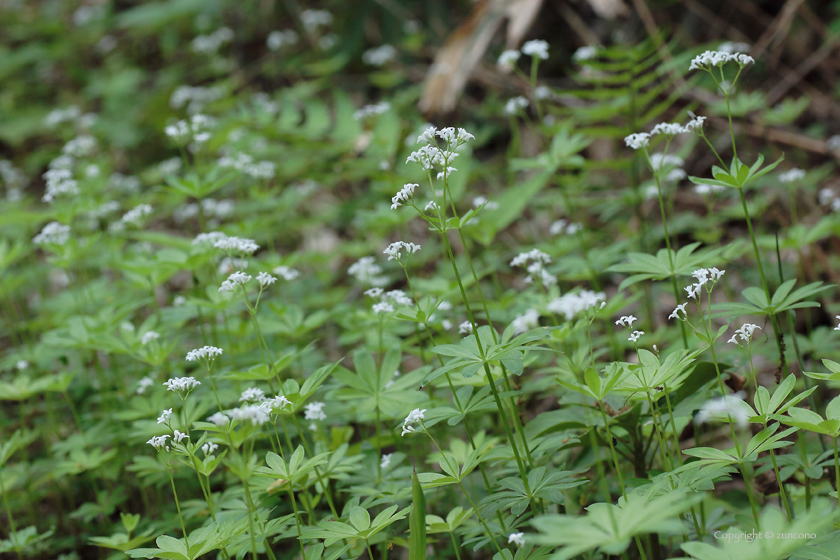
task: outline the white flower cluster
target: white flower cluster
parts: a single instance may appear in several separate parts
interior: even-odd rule
[[[197,87],[183,85],[175,89],[170,97],[170,106],[176,110],[186,105],[187,113],[193,115],[199,113],[204,107],[207,104],[222,98],[226,92],[222,86],[207,87],[195,86]],[[180,121],[185,124],[185,121]]]
[[[229,254],[234,253],[239,253],[245,255],[251,255],[259,249],[259,245],[256,244],[254,240],[245,238],[223,236],[217,238],[213,243],[213,247],[223,250]]]
[[[63,109],[55,109],[48,113],[44,120],[44,125],[50,128],[54,128],[61,124],[68,122],[73,122],[81,116],[81,111],[79,107],[71,105]]]
[[[64,145],[62,149],[62,153],[70,156],[79,158],[87,156],[91,154],[97,146],[97,142],[95,138],[89,135],[80,135],[71,140]]]
[[[51,222],[44,227],[33,239],[33,243],[40,246],[47,245],[65,245],[69,239],[70,233],[70,227],[58,222]]]
[[[655,125],[650,134],[653,136],[661,134],[665,135],[672,136],[679,134],[689,132],[686,128],[678,123],[660,123]]]
[[[702,69],[709,70],[711,66],[720,66],[728,62],[735,62],[741,66],[748,64],[754,63],[754,59],[747,55],[737,52],[711,51],[706,51],[699,55],[692,60],[689,70]]]
[[[401,190],[397,192],[395,196],[392,197],[392,202],[391,209],[394,210],[413,199],[413,194],[416,188],[419,187],[419,184],[406,183]]]
[[[524,538],[524,532],[518,532],[516,533],[511,533],[508,538],[508,544],[515,544],[520,547],[524,546],[525,543]]]
[[[235,292],[238,286],[242,286],[252,279],[252,276],[238,270],[230,275],[227,280],[223,281],[218,291],[221,292]]]
[[[325,403],[315,401],[317,402],[308,403],[304,408],[304,416],[305,420],[313,421],[317,420],[322,421],[326,419],[326,415],[323,410]]]
[[[172,414],[172,408],[168,409],[166,409],[162,411],[161,415],[158,417],[157,422],[159,424],[163,423],[164,424],[168,424],[171,416]]]
[[[760,326],[753,324],[746,323],[736,330],[734,335],[728,340],[728,343],[733,343],[742,346],[746,345],[749,348],[754,331],[761,328]]]
[[[329,25],[333,20],[332,14],[326,10],[320,10],[306,9],[300,15],[301,21],[307,32],[312,33],[316,31],[319,27]]]
[[[832,211],[840,211],[840,198],[829,188],[824,188],[819,191],[819,204],[825,206],[830,205]]]
[[[707,269],[700,269],[693,271],[692,276],[698,281],[684,288],[687,293],[687,297],[691,299],[696,299],[701,292],[701,288],[705,286],[708,293],[712,290],[717,281],[725,274],[725,270],[720,270],[715,267]]]
[[[219,447],[218,444],[211,442],[207,442],[201,446],[201,448],[205,455],[212,455],[215,451]]]
[[[249,404],[235,409],[227,410],[225,415],[230,419],[243,422],[248,421],[253,425],[258,426],[270,422],[270,417],[265,408],[260,405]]]
[[[681,157],[671,154],[655,153],[650,155],[651,164],[654,170],[658,171],[664,168],[680,167],[684,165],[684,161]]]
[[[512,116],[517,114],[528,107],[529,103],[528,99],[523,96],[518,96],[508,100],[505,105],[503,110],[506,115]]]
[[[73,178],[73,173],[68,169],[51,168],[43,176],[46,183],[46,191],[41,201],[51,203],[57,196],[64,195],[75,195],[79,193],[77,182]]]
[[[388,255],[388,260],[401,260],[401,251],[404,250],[409,254],[413,254],[417,252],[421,249],[421,246],[410,242],[407,243],[402,241],[398,241],[390,244],[383,252],[384,254]]]
[[[366,64],[373,66],[382,66],[395,59],[397,55],[397,50],[392,45],[386,44],[378,47],[370,49],[364,52],[362,56],[362,61]]]
[[[539,326],[540,312],[534,309],[528,309],[525,313],[517,315],[514,319],[511,324],[513,326],[515,334],[523,333]]]
[[[249,402],[256,401],[260,402],[266,399],[265,395],[263,390],[255,387],[250,388],[242,392],[239,401],[242,402]]]
[[[639,338],[645,334],[644,331],[640,331],[636,330],[637,331],[633,331],[628,339],[628,341],[635,343],[639,340]]]
[[[518,50],[511,49],[503,51],[499,57],[497,62],[498,66],[505,68],[510,67],[518,61],[521,56],[521,52]]]
[[[405,419],[403,423],[402,431],[401,435],[403,436],[407,434],[416,431],[412,425],[412,424],[424,421],[424,415],[427,409],[421,409],[417,408],[412,410]]]
[[[149,440],[146,443],[152,446],[157,450],[165,449],[166,451],[170,451],[169,445],[167,444],[166,440],[172,436],[166,434],[161,436],[154,436]]]
[[[218,159],[218,165],[223,168],[230,168],[235,169],[257,179],[271,179],[275,176],[276,170],[276,166],[273,162],[267,161],[262,161],[256,162],[251,155],[240,152],[237,152],[230,155],[226,155]]]
[[[522,45],[521,52],[525,55],[534,57],[545,60],[549,58],[548,52],[549,44],[543,40],[531,40]]]
[[[428,126],[417,138],[417,144],[424,144],[421,148],[411,153],[405,163],[411,162],[418,163],[425,170],[431,170],[436,166],[442,170],[437,179],[446,178],[456,169],[449,164],[459,155],[456,151],[459,147],[474,139],[473,135],[462,128],[448,127],[439,130],[433,126]],[[437,146],[436,136],[447,143],[443,151]]]
[[[207,418],[207,421],[216,425],[217,426],[227,426],[230,421],[230,417],[221,412],[217,412]]]
[[[793,168],[779,175],[779,181],[783,183],[791,183],[796,182],[801,180],[805,177],[806,173],[804,170],[797,168]]]
[[[634,316],[630,315],[629,316],[625,316],[619,317],[621,318],[614,323],[617,325],[622,326],[628,329],[632,328],[633,323],[638,319]]]
[[[721,52],[727,53],[731,53],[746,52],[750,50],[750,46],[748,44],[740,42],[734,42],[728,41],[719,45],[717,50]]]
[[[557,235],[563,233],[567,235],[574,235],[579,231],[583,229],[583,225],[579,223],[573,222],[565,219],[561,219],[552,223],[549,230],[551,235]]]
[[[382,269],[379,265],[375,264],[375,258],[371,256],[367,256],[360,259],[348,268],[348,274],[352,276],[360,283],[375,286],[383,286],[388,281],[380,276]]]
[[[569,293],[553,300],[548,304],[547,309],[553,313],[562,313],[565,317],[566,321],[570,321],[579,313],[597,307],[602,308],[605,304],[606,294],[603,292],[595,292],[591,290],[583,290],[577,293]]]
[[[735,394],[717,398],[707,401],[701,408],[696,417],[697,422],[702,424],[711,421],[728,421],[737,423],[742,428],[746,427],[750,418],[747,407],[741,406],[739,401],[743,400],[742,391]]]
[[[473,334],[474,330],[473,326],[471,322],[467,320],[463,322],[459,325],[459,334],[464,334],[468,335]]]
[[[152,214],[153,210],[149,204],[140,204],[125,213],[117,224],[121,224],[113,229],[123,229],[127,225],[140,226],[142,218]]]
[[[136,394],[144,394],[146,390],[150,387],[154,385],[154,380],[150,377],[147,376],[142,378],[138,382],[138,386],[136,390]]]
[[[578,63],[581,63],[585,61],[594,59],[598,55],[599,47],[596,45],[590,45],[581,47],[576,50],[572,57],[572,60]]]
[[[185,391],[189,392],[200,384],[202,384],[193,377],[178,377],[176,378],[171,378],[162,384],[167,387],[167,390],[181,393]]]
[[[261,287],[264,288],[273,284],[277,281],[277,278],[265,272],[260,272],[257,277],[257,279]]]
[[[632,149],[635,150],[646,147],[649,145],[650,134],[646,133],[635,133],[628,135],[625,139],[625,144]]]
[[[205,346],[190,351],[186,356],[186,361],[203,361],[201,360],[213,361],[217,356],[221,356],[223,353],[223,349],[212,346]]]
[[[273,272],[284,279],[288,281],[294,280],[300,276],[300,272],[297,270],[290,267],[281,265],[274,268]]]
[[[366,105],[354,113],[354,120],[362,120],[368,117],[382,114],[391,109],[391,105],[388,101],[383,101],[378,103]]]
[[[531,284],[536,281],[546,287],[556,284],[557,278],[546,270],[544,265],[551,262],[550,256],[536,248],[530,251],[521,253],[510,262],[510,266],[515,267],[525,266],[529,274],[525,279],[526,283]]]
[[[144,347],[153,341],[160,339],[160,334],[154,331],[148,331],[142,335],[141,339],[141,343]]]
[[[215,120],[208,116],[201,114],[193,114],[189,121],[182,120],[170,125],[166,126],[164,130],[165,134],[177,142],[182,144],[192,140],[196,145],[200,145],[206,142],[210,139],[211,135],[207,130],[215,125]]]
[[[480,195],[473,199],[472,204],[474,208],[479,208],[483,205],[485,209],[490,210],[496,210],[500,207],[498,202],[489,200],[485,197]]]
[[[222,27],[208,35],[199,35],[194,38],[191,44],[192,50],[197,53],[212,54],[218,51],[222,45],[233,40],[234,34],[230,28]]]
[[[269,49],[273,51],[277,51],[284,46],[297,44],[299,38],[297,33],[293,30],[289,29],[290,30],[276,30],[271,32],[267,37],[266,44]]]
[[[390,313],[395,311],[395,306],[414,306],[413,300],[406,295],[404,291],[400,290],[393,290],[385,292],[379,287],[366,290],[365,294],[374,299],[381,299],[371,307],[375,314]]]

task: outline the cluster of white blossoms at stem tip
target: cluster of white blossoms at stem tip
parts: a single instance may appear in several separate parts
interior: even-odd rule
[[[419,187],[419,184],[406,183],[392,198],[392,202],[391,209],[394,210],[413,199],[413,194],[416,188]]]
[[[193,377],[178,377],[176,378],[171,378],[162,384],[167,387],[167,390],[181,393],[185,391],[189,392],[200,384],[202,384]]]
[[[250,404],[234,409],[225,411],[230,419],[243,422],[248,421],[257,426],[264,424],[270,421],[270,416],[262,406]]]
[[[326,415],[323,409],[325,402],[317,402],[308,403],[304,408],[304,419],[311,421],[322,421],[326,419]]]
[[[300,276],[300,272],[293,268],[286,266],[282,265],[274,268],[273,272],[287,281],[294,280]]]
[[[742,327],[736,330],[734,335],[728,340],[728,343],[733,343],[739,346],[749,346],[754,332],[757,329],[762,329],[758,325],[746,323],[742,325]]]
[[[227,280],[223,281],[218,291],[221,292],[234,292],[238,286],[243,285],[252,279],[252,276],[240,271],[237,271],[230,275]]]
[[[348,274],[352,276],[361,283],[376,286],[384,286],[388,280],[380,276],[382,272],[382,268],[375,263],[375,258],[371,256],[367,256],[360,259],[348,268]]]
[[[257,277],[257,280],[262,288],[264,288],[275,283],[277,280],[277,278],[265,272],[260,272]]]
[[[52,202],[57,196],[64,195],[74,195],[79,193],[77,181],[73,179],[73,173],[68,169],[59,169],[53,168],[44,173],[43,177],[46,183],[46,190],[42,200],[44,202]]]
[[[228,253],[252,254],[259,249],[259,245],[256,244],[254,240],[250,239],[234,237],[229,237],[222,234],[222,236],[214,240],[213,246]]]
[[[709,70],[713,66],[720,66],[728,62],[735,62],[741,66],[748,64],[754,63],[754,59],[747,55],[737,52],[711,51],[707,51],[695,57],[691,62],[689,70],[704,69]]]
[[[687,303],[682,303],[677,306],[668,318],[670,319],[687,320],[687,314],[686,309]],[[679,314],[682,313],[682,316]]]
[[[151,342],[160,338],[160,334],[154,331],[148,331],[142,335],[141,340],[141,344],[144,346],[148,345]]]
[[[804,170],[798,168],[794,168],[779,175],[779,181],[783,183],[791,183],[799,181],[803,179],[806,174]]]
[[[412,410],[405,419],[403,423],[401,437],[407,434],[416,431],[412,425],[412,424],[424,421],[424,415],[427,409],[421,409],[417,408]]]
[[[525,56],[532,56],[544,60],[549,58],[548,52],[549,44],[543,40],[532,40],[523,44],[521,51]]]
[[[709,400],[702,406],[696,417],[697,422],[701,424],[714,420],[735,422],[742,428],[746,427],[750,418],[749,409],[741,405],[743,392],[739,392],[733,395],[729,395]]]
[[[382,114],[390,110],[391,104],[385,100],[381,102],[367,105],[358,110],[354,114],[354,120],[362,120],[368,117]]]
[[[547,254],[537,249],[518,254],[510,263],[510,267],[518,267],[525,266],[529,274],[525,277],[525,282],[530,284],[536,281],[546,287],[556,284],[557,278],[544,269],[544,265],[549,264],[552,260]]]
[[[524,538],[524,532],[518,532],[516,533],[511,533],[508,538],[508,544],[515,544],[520,547],[524,546],[525,543]]]
[[[712,290],[717,281],[725,274],[725,270],[720,270],[713,266],[712,268],[695,270],[691,275],[698,281],[684,288],[687,293],[687,297],[691,299],[696,299],[701,293],[701,288],[705,286],[708,293]]]
[[[516,334],[523,333],[539,326],[540,312],[534,309],[529,309],[524,313],[516,316],[514,320],[511,323]]]
[[[591,290],[583,290],[579,292],[567,294],[553,300],[548,304],[547,309],[554,313],[562,313],[565,317],[566,321],[570,321],[576,315],[581,312],[586,311],[595,307],[603,308],[605,305],[606,294],[603,292],[595,292]]]
[[[44,227],[40,233],[33,238],[33,243],[40,246],[47,245],[65,245],[69,239],[70,233],[70,227],[58,222],[51,222]]]
[[[439,130],[433,126],[429,126],[417,137],[417,144],[425,144],[410,154],[405,163],[413,162],[418,163],[425,170],[430,171],[436,167],[441,169],[437,176],[438,180],[448,178],[451,173],[457,170],[449,164],[459,155],[456,151],[459,147],[474,139],[473,135],[462,128],[448,127]],[[438,146],[436,138],[440,139],[447,144],[442,151]]]
[[[376,314],[390,313],[395,311],[395,306],[410,306],[414,305],[413,300],[406,295],[404,291],[400,290],[392,290],[385,293],[379,286],[365,291],[364,294],[374,299],[379,299],[380,301],[372,306],[372,311]]]
[[[660,123],[654,126],[650,133],[636,133],[628,135],[624,140],[626,145],[634,150],[644,149],[649,145],[651,136],[659,135],[674,136],[678,134],[691,133],[697,133],[702,130],[706,117],[693,116],[692,120],[685,125],[677,123]]]
[[[390,244],[383,252],[384,254],[388,255],[388,260],[396,260],[400,261],[401,257],[401,251],[404,250],[409,254],[413,254],[417,252],[421,249],[421,246],[410,242],[407,243],[402,241],[398,241]]]
[[[160,436],[154,436],[149,440],[146,443],[152,446],[157,450],[165,449],[167,451],[171,450],[170,449],[166,441],[171,436],[167,434]]]
[[[186,354],[186,361],[200,361],[205,360],[210,361],[214,360],[217,356],[221,356],[223,353],[223,349],[212,346],[206,346],[192,350]]]
[[[473,333],[474,329],[472,323],[468,320],[459,324],[459,334],[464,334],[469,335]],[[837,330],[840,330],[839,326]]]
[[[552,223],[549,229],[549,233],[552,235],[558,235],[562,233],[568,235],[574,235],[578,232],[583,229],[582,223],[572,222],[566,219],[561,219]]]

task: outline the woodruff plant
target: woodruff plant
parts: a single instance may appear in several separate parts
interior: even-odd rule
[[[85,206],[84,196],[109,192],[85,171],[100,143],[87,134],[70,141],[45,176],[51,220],[26,243],[0,244],[0,265],[63,272],[66,284],[35,295],[49,329],[30,324],[15,332],[26,352],[8,353],[16,374],[0,381],[0,398],[16,403],[18,418],[6,414],[3,425],[16,428],[0,445],[0,493],[9,528],[0,551],[22,557],[63,550],[67,535],[134,558],[315,559],[406,557],[467,559],[522,560],[624,557],[762,560],[837,557],[836,483],[839,477],[840,396],[823,403],[830,381],[840,380],[840,363],[823,361],[830,373],[808,372],[804,391],[786,365],[783,315],[795,345],[794,310],[820,305],[808,299],[828,288],[817,282],[795,290],[796,279],[774,283],[748,206],[746,187],[766,177],[782,162],[744,164],[739,157],[730,99],[752,57],[724,50],[700,54],[689,69],[708,73],[725,101],[732,162],[707,133],[709,118],[692,115],[687,124],[662,123],[623,138],[653,179],[665,247],[654,254],[630,252],[620,239],[603,240],[589,222],[598,210],[555,177],[586,170],[581,152],[589,142],[554,119],[552,90],[538,81],[539,63],[549,57],[547,42],[526,42],[528,95],[512,99],[504,110],[517,130],[520,116],[547,148],[537,159],[511,161],[511,169],[534,169],[545,185],[556,179],[566,216],[495,235],[521,217],[538,190],[529,178],[491,199],[470,191],[471,149],[486,132],[424,126],[402,166],[393,105],[383,101],[358,112],[343,101],[335,103],[351,133],[336,132],[331,142],[352,137],[360,155],[378,134],[371,161],[388,184],[403,184],[388,204],[380,184],[357,203],[377,208],[371,222],[392,241],[362,237],[333,246],[333,235],[310,232],[337,219],[334,213],[304,202],[317,186],[275,187],[273,166],[239,150],[245,130],[222,131],[223,120],[198,112],[214,93],[184,90],[176,98],[192,98],[194,113],[164,129],[182,158],[165,166],[161,191],[131,192],[129,210],[105,227],[85,227],[117,210],[104,200]],[[689,177],[696,186],[737,190],[761,286],[742,289],[744,302],[728,301],[751,280],[726,247],[683,246],[664,189],[681,181],[684,158],[671,153],[689,133],[704,141],[717,160],[709,178]],[[253,129],[269,114],[286,139],[316,153],[327,153],[314,103],[304,119],[292,119],[297,101],[279,111],[261,97]],[[281,260],[273,230],[306,237],[310,246],[330,246],[331,257],[294,254]],[[308,10],[299,15],[310,39],[322,44],[330,13]],[[143,227],[168,209],[188,238]],[[231,40],[229,30],[203,37],[195,49],[210,57]],[[594,70],[611,49],[590,47],[573,57]],[[40,509],[59,508],[68,520],[54,530],[39,524]],[[394,63],[397,51],[380,46],[365,58],[379,67]],[[267,40],[272,51],[295,44],[298,36],[277,31]],[[778,363],[779,380],[760,375],[769,358]],[[778,358],[765,356],[767,330],[776,340]],[[92,276],[107,265],[118,289]],[[505,50],[498,64],[516,65],[521,52]],[[720,344],[735,317],[751,318]],[[56,495],[34,500],[49,479]],[[617,288],[607,271],[631,274]],[[370,166],[346,172],[349,179],[372,172]],[[3,309],[30,304],[10,297]],[[49,257],[46,264],[33,257],[35,248]],[[58,418],[66,406],[72,426]],[[222,189],[230,199],[209,198]]]

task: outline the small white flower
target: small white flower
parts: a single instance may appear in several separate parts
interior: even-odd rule
[[[264,272],[260,272],[257,277],[257,279],[261,287],[265,287],[271,285],[276,282],[277,278],[269,274]]]
[[[139,380],[138,385],[136,392],[138,394],[145,394],[146,389],[154,385],[154,380],[150,377],[147,376]]]
[[[392,454],[385,454],[381,456],[380,468],[385,469],[389,467],[391,462],[392,456]]]
[[[395,311],[394,307],[389,303],[385,302],[381,302],[373,305],[371,310],[376,314],[380,314],[391,313]]]
[[[509,67],[513,65],[517,62],[521,55],[520,51],[516,50],[505,50],[499,57],[497,62],[498,66],[503,67]]]
[[[241,271],[237,271],[230,275],[227,280],[223,281],[218,291],[221,292],[234,292],[238,286],[242,286],[253,278],[251,276]]]
[[[189,392],[200,384],[202,384],[193,377],[179,377],[177,378],[171,378],[162,384],[167,387],[168,390],[180,393],[185,391]]]
[[[230,254],[235,252],[238,253],[251,255],[259,249],[259,245],[256,244],[254,240],[242,238],[225,236],[218,239],[213,243],[214,247],[222,250]]]
[[[166,442],[166,438],[172,437],[167,434],[160,436],[153,436],[151,439],[147,441],[147,444],[152,445],[159,452],[162,448],[169,452],[169,447]]]
[[[415,429],[410,425],[403,425],[402,427],[402,431],[401,436],[404,436],[409,433],[415,432]]]
[[[18,371],[22,371],[28,368],[29,366],[29,362],[25,360],[18,360],[16,363],[16,368]]]
[[[273,272],[287,281],[294,280],[300,276],[300,272],[298,270],[285,266],[280,266],[274,267]]]
[[[227,413],[232,420],[241,421],[249,421],[254,426],[262,425],[270,421],[270,418],[268,414],[261,405],[252,405],[245,405],[238,408],[226,411]]]
[[[178,443],[179,443],[184,439],[189,437],[190,436],[185,433],[183,433],[176,429],[175,428],[173,436],[173,440]]]
[[[514,332],[518,334],[523,333],[539,326],[540,313],[534,309],[529,309],[523,314],[517,315],[511,324],[514,328]]]
[[[746,323],[741,326],[730,339],[727,343],[733,343],[742,346],[741,342],[744,342],[748,347],[751,343],[751,339],[756,329],[762,330],[760,326],[753,324]]]
[[[207,442],[201,446],[201,448],[205,455],[212,455],[217,448],[218,450],[218,444],[211,442]]]
[[[392,199],[391,209],[394,210],[413,199],[413,194],[416,188],[420,186],[417,184],[406,183],[403,187]]]
[[[790,170],[779,175],[779,181],[783,183],[790,183],[799,181],[805,177],[806,173],[802,169],[794,168]]]
[[[580,63],[587,60],[590,60],[596,57],[598,53],[598,45],[588,45],[590,46],[579,47],[575,52],[572,57],[573,61]]]
[[[186,360],[189,361],[196,361],[207,360],[211,362],[218,356],[223,355],[223,349],[211,346],[204,346],[204,347],[193,350],[187,353]]]
[[[571,321],[577,314],[599,306],[605,302],[606,296],[605,292],[595,292],[591,290],[582,290],[577,293],[568,293],[551,301],[547,306],[548,310],[553,313],[562,313],[565,317],[565,321]]]
[[[517,533],[511,533],[508,538],[508,544],[514,543],[520,547],[525,545],[524,537],[524,532],[519,532]]]
[[[423,210],[427,212],[435,210],[439,207],[438,206],[435,201],[431,201],[426,204],[425,209]]]
[[[376,48],[370,49],[364,52],[362,56],[362,61],[366,64],[373,66],[382,66],[395,59],[397,55],[397,50],[392,46],[387,44]]]
[[[504,107],[504,113],[510,116],[518,114],[521,111],[527,108],[529,104],[528,99],[522,96],[518,96],[508,100]]]
[[[636,133],[625,137],[625,144],[629,147],[635,150],[645,147],[649,145],[650,134],[644,133]]]
[[[547,42],[543,40],[532,40],[525,43],[521,48],[521,52],[527,56],[531,56],[545,60],[549,58],[548,51],[549,46]]]
[[[686,131],[692,133],[697,133],[698,131],[702,131],[702,128],[707,117],[699,116],[694,116],[685,126]]]
[[[148,331],[142,335],[141,339],[141,343],[143,346],[147,345],[151,342],[160,338],[160,334],[154,331]]]
[[[473,324],[469,321],[463,321],[459,326],[459,334],[466,334],[468,335],[473,333]],[[839,326],[837,330],[840,330]]]
[[[207,421],[217,426],[227,426],[230,421],[230,418],[222,412],[217,412],[207,418]]]
[[[242,392],[239,401],[241,402],[262,401],[266,399],[265,395],[262,389],[253,387],[249,388]]]
[[[645,334],[643,331],[640,331],[636,330],[638,331],[633,331],[633,332],[628,339],[630,341],[636,343],[639,339],[639,338]]]
[[[401,257],[401,251],[404,250],[409,254],[413,254],[417,252],[421,249],[421,246],[413,243],[407,243],[402,241],[398,241],[389,245],[383,252],[384,254],[388,255],[388,260],[396,260],[400,261]]]
[[[70,227],[57,222],[51,222],[44,227],[40,233],[33,238],[33,243],[36,245],[65,245],[69,239],[70,235]]]
[[[653,135],[663,134],[664,135],[673,136],[679,134],[689,132],[686,128],[681,125],[677,123],[658,123],[653,129],[650,134]]]
[[[668,318],[671,319],[676,319],[680,320],[688,318],[687,317],[686,309],[687,303],[682,303],[677,306],[672,313]],[[679,316],[680,311],[684,315],[681,317]]]
[[[747,407],[741,406],[738,401],[741,401],[740,392],[733,395],[722,396],[708,401],[703,405],[696,417],[697,422],[702,424],[713,420],[726,421],[734,421],[742,428],[746,427],[749,421],[750,416]]]
[[[326,415],[322,410],[326,403],[320,402],[313,402],[308,404],[304,406],[305,412],[305,420],[326,420]]]
[[[617,325],[619,325],[629,329],[637,319],[635,316],[629,315],[631,316],[623,316],[614,323]]]
[[[702,284],[698,283],[696,284],[692,284],[684,288],[687,293],[687,297],[690,299],[696,299],[701,292]]]
[[[159,424],[168,424],[170,418],[172,414],[172,408],[164,410],[163,410],[160,416],[158,417],[157,422]]]

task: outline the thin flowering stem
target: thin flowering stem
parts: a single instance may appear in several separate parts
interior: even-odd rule
[[[167,465],[167,468],[175,502],[185,541],[187,548],[189,548],[189,544],[188,537],[183,517],[181,510],[172,472],[172,468],[171,465]]]

